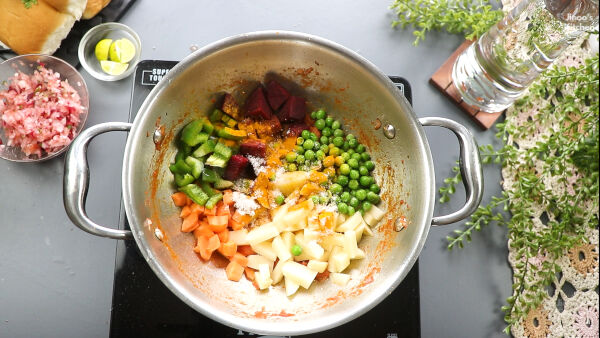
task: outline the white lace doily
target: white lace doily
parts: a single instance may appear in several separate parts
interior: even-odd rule
[[[589,242],[582,244],[565,253],[557,262],[563,272],[557,276],[554,284],[548,289],[548,296],[537,309],[530,311],[526,318],[512,326],[512,334],[517,337],[599,337],[599,303],[598,288],[599,280],[598,257],[599,249],[598,245],[599,237],[598,230],[589,228],[585,231]],[[583,64],[584,60],[598,53],[598,40],[586,41],[581,38],[563,53],[562,57],[556,61],[554,65],[577,66]],[[520,149],[526,149],[534,145],[542,136],[553,132],[560,121],[554,121],[554,125],[541,127],[525,139],[510,135],[508,142],[517,144]],[[539,108],[546,106],[548,102],[543,100],[534,103],[532,109],[528,111],[517,111],[511,108],[506,111],[506,122],[518,125],[536,113]],[[569,184],[560,183],[557,178],[549,178],[544,182],[546,187],[566,193],[572,193],[578,188],[569,185],[576,181],[574,177]],[[504,189],[509,189],[516,182],[515,173],[506,166],[502,171],[503,180],[502,184]],[[546,226],[543,221],[548,222],[542,214],[544,210],[540,205],[540,210],[535,210],[533,222],[535,227],[540,229]],[[509,254],[508,259],[514,272],[517,272],[516,252],[509,246]],[[543,253],[529,260],[529,264],[541,265],[545,258]],[[517,1],[511,0],[503,0],[504,9],[512,8]],[[541,163],[537,165],[541,168]]]

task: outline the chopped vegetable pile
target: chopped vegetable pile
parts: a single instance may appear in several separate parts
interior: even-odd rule
[[[193,233],[196,239],[195,252],[206,262],[216,253],[230,260],[225,270],[228,280],[239,281],[243,275],[261,291],[284,280],[287,296],[293,295],[301,286],[308,289],[314,280],[321,281],[329,278],[342,287],[352,279],[348,268],[351,260],[364,258],[366,253],[357,246],[363,235],[372,235],[371,226],[375,226],[386,214],[377,206],[380,202],[380,188],[372,175],[375,165],[364,145],[342,129],[342,124],[320,108],[307,115],[310,104],[302,96],[294,96],[277,81],[270,81],[265,86],[259,85],[248,97],[242,107],[231,94],[225,94],[221,104],[206,117],[191,121],[182,129],[178,139],[178,151],[170,167],[177,190],[172,196],[175,205],[181,207],[182,232]]]

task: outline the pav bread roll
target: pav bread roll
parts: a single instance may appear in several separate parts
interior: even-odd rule
[[[21,0],[0,0],[0,40],[18,54],[38,53],[51,54],[57,50],[61,42],[68,34],[76,20],[72,14],[62,13],[42,0],[38,0],[37,4],[33,5],[29,8],[25,8]]]
[[[83,19],[90,19],[96,15],[104,8],[109,4],[111,0],[87,0],[87,4],[83,13],[82,18]]]
[[[40,0],[45,2],[51,6],[59,12],[67,14],[71,14],[77,21],[81,18],[85,8],[86,8],[86,0]]]

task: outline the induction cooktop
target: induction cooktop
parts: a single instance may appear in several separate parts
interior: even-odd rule
[[[190,307],[173,294],[154,274],[139,251],[134,240],[117,241],[115,270],[110,328],[110,337],[267,337],[226,326],[202,315]],[[420,337],[420,310],[418,261],[399,286],[382,302],[365,314],[350,322],[330,330],[302,336],[307,337],[381,338]],[[133,80],[133,84],[129,120],[133,121],[142,103],[151,90],[177,62],[156,60],[145,60],[138,63]],[[389,76],[410,102],[412,98],[410,85],[404,78]],[[119,224],[121,229],[130,229],[122,207]]]

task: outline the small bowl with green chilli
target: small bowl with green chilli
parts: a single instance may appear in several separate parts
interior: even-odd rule
[[[98,25],[91,29],[84,35],[79,44],[78,55],[81,64],[85,70],[97,79],[104,81],[117,81],[126,78],[132,74],[141,57],[141,40],[135,31],[129,27],[120,23],[110,22]]]

